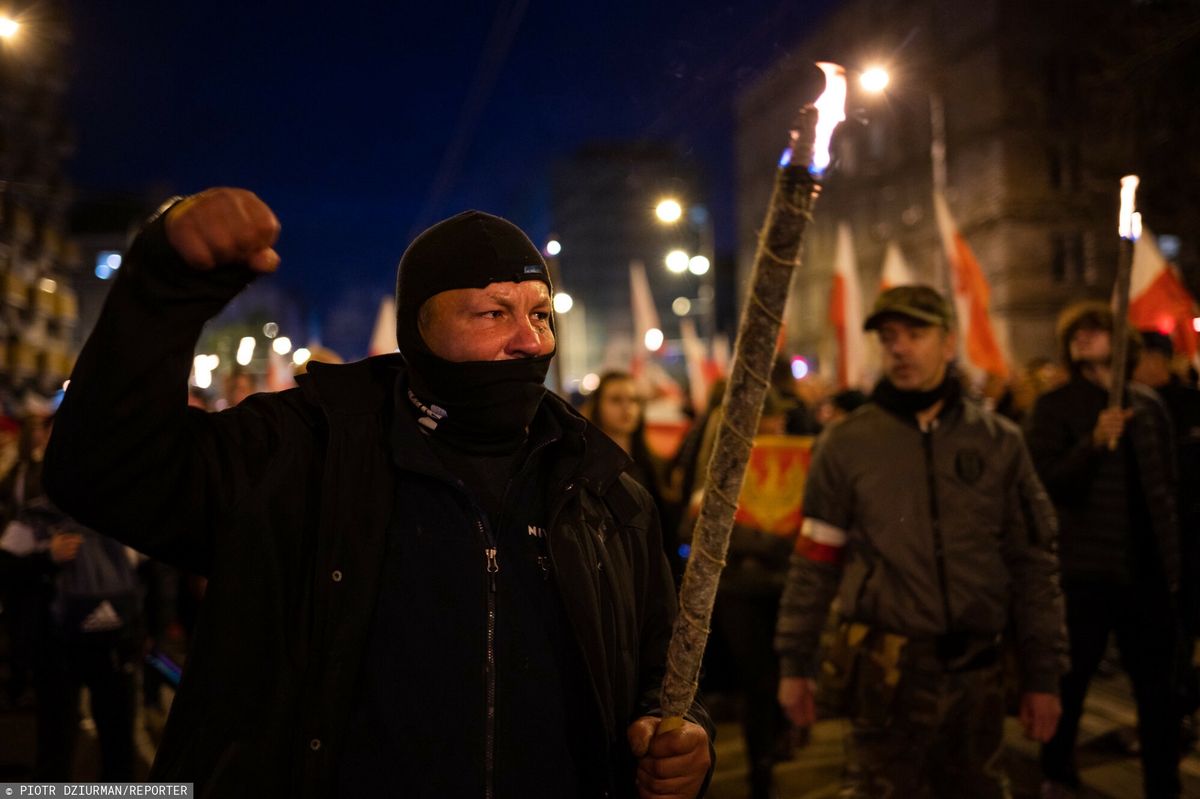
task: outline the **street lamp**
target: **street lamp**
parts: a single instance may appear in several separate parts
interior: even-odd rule
[[[671,250],[666,256],[664,260],[669,271],[677,274],[681,274],[688,270],[689,262],[689,257],[687,253],[682,250]]]
[[[681,204],[676,200],[672,198],[663,198],[657,205],[655,209],[655,213],[658,219],[665,223],[676,223],[682,216],[683,210]]]
[[[945,113],[943,100],[940,93],[931,88],[926,90],[929,105],[931,130],[930,147],[931,176],[934,193],[944,196],[947,184]],[[880,66],[872,66],[865,70],[860,77],[860,84],[867,92],[881,94],[890,82],[890,78],[886,69]],[[953,290],[949,267],[940,253],[935,248],[935,262],[939,268],[942,285],[952,294]]]
[[[0,15],[0,39],[11,39],[16,36],[19,31],[21,26],[19,22],[6,15]]]

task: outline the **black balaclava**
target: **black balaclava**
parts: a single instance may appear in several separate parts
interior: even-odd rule
[[[492,283],[539,280],[551,287],[548,271],[539,251],[516,225],[499,217],[471,209],[436,224],[421,233],[405,251],[398,268],[396,296],[398,346],[408,366],[408,396],[420,425],[434,437],[468,453],[491,454],[512,452],[521,445],[545,392],[544,381],[553,352],[540,357],[495,361],[450,362],[432,353],[421,335],[417,319],[421,305],[434,295],[452,289],[483,288]]]

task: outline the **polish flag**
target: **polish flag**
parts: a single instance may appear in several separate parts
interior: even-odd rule
[[[881,293],[895,287],[905,285],[913,285],[916,281],[910,267],[898,245],[894,241],[887,244],[881,272],[880,289]]]
[[[838,383],[840,388],[858,387],[864,385],[864,358],[863,319],[860,286],[851,230],[847,223],[843,222],[838,225],[837,243],[835,251],[833,283],[830,297],[829,320],[835,332],[838,347],[837,362]]]
[[[990,290],[980,265],[958,228],[941,193],[934,191],[934,202],[937,222],[951,275],[966,360],[979,370],[1006,380],[1010,371],[992,326],[989,314]]]
[[[662,328],[643,262],[639,260],[631,260],[629,264],[631,310],[633,321],[634,342],[633,340],[631,371],[636,377],[641,375],[649,353],[654,352],[661,348],[662,336]],[[654,350],[650,350],[647,345],[657,342],[659,346]],[[657,336],[651,331],[658,331]]]
[[[385,297],[381,301],[369,346],[368,354],[372,356],[397,352],[396,310],[393,297]]]
[[[1137,329],[1153,329],[1171,337],[1176,351],[1195,359],[1197,352],[1197,334],[1193,320],[1199,315],[1196,302],[1180,278],[1158,249],[1153,234],[1143,226],[1141,234],[1134,244],[1133,262],[1131,274],[1129,316],[1131,322]]]
[[[689,388],[689,396],[693,407],[698,414],[706,410],[708,390],[710,384],[706,376],[706,348],[698,335],[692,319],[685,318],[680,321],[680,330]]]

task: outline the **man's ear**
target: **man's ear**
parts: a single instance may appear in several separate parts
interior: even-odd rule
[[[956,357],[958,345],[957,334],[957,330],[953,328],[947,328],[944,338],[943,349],[946,362],[952,361]]]

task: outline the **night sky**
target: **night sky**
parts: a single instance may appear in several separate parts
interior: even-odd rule
[[[67,4],[73,33],[70,108],[79,146],[69,170],[82,198],[110,192],[189,193],[211,185],[238,185],[254,190],[274,208],[282,223],[280,279],[319,314],[357,297],[390,292],[396,262],[408,240],[426,225],[469,206],[509,216],[539,240],[550,232],[549,179],[553,160],[594,139],[657,138],[676,143],[710,180],[719,252],[733,250],[733,97],[787,50],[830,2],[627,2],[356,3],[322,14],[300,9],[308,4],[214,0],[199,3],[75,2]]]

